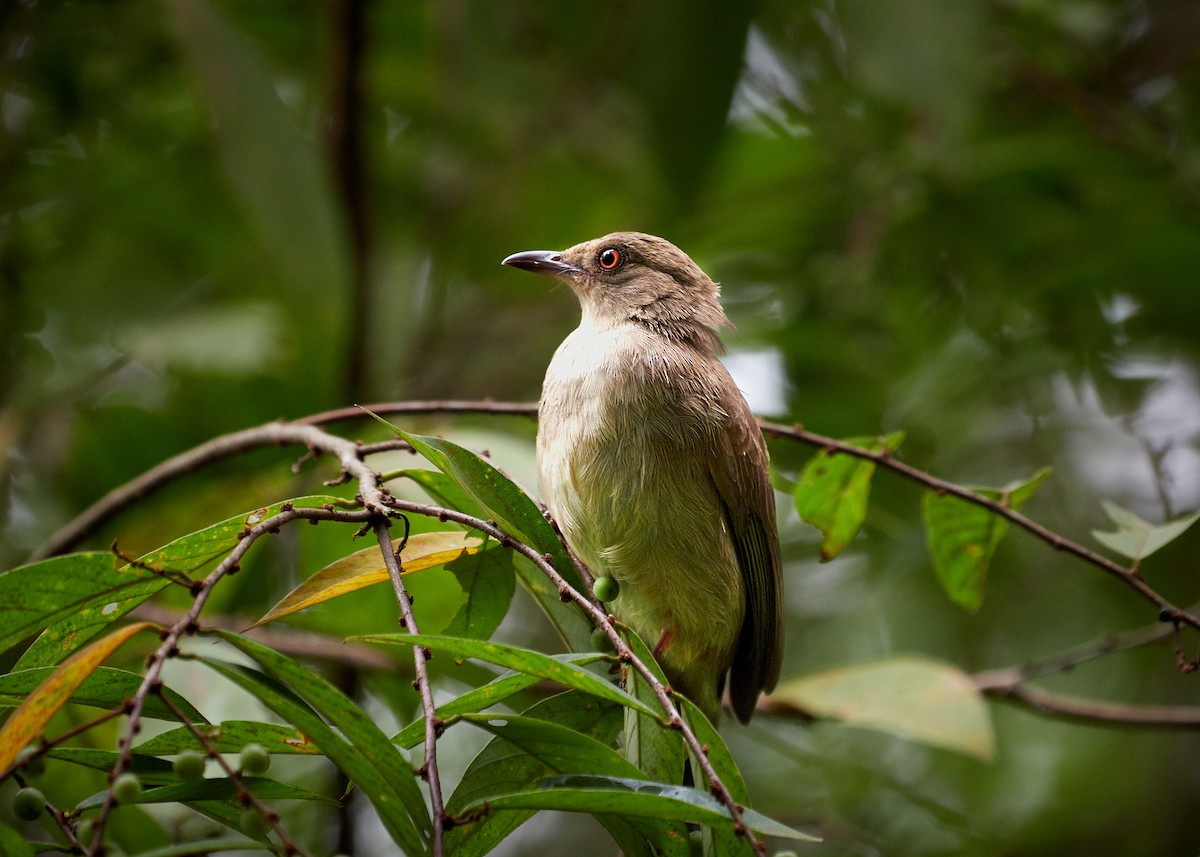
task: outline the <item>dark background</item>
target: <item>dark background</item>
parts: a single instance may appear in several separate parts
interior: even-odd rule
[[[1025,509],[1038,520],[1088,545],[1108,498],[1158,523],[1200,505],[1200,4],[1141,0],[942,0],[787,2],[260,2],[9,2],[0,7],[0,496],[3,560],[11,566],[90,501],[168,456],[229,430],[358,402],[423,398],[534,399],[551,353],[579,312],[567,289],[499,267],[508,252],[566,246],[619,228],[656,232],[679,244],[724,286],[732,365],[757,411],[839,437],[906,430],[902,458],[953,481],[996,486],[1051,465],[1055,474]],[[757,719],[751,729],[726,728],[761,810],[827,835],[817,854],[1193,854],[1199,849],[1200,745],[1195,735],[1076,726],[995,704],[998,757],[988,764],[864,730]],[[782,507],[790,622],[785,676],[907,651],[932,655],[969,670],[1009,666],[1156,620],[1151,608],[1099,572],[1012,532],[996,556],[983,609],[973,616],[947,602],[929,569],[914,487],[879,473],[865,532],[842,559],[820,566],[813,533]],[[193,478],[124,518],[94,541],[143,548],[297,490],[283,456],[261,455]],[[1055,691],[1135,703],[1189,703],[1200,677],[1181,675],[1166,644],[1106,658],[1042,683]],[[502,417],[406,422],[484,448],[530,485],[531,424]],[[1196,599],[1198,534],[1190,532],[1145,563],[1150,584],[1183,606]],[[243,581],[237,609],[260,612],[285,584]],[[795,475],[809,451],[779,440],[771,446],[782,482]],[[283,578],[312,572],[315,560],[281,555]]]

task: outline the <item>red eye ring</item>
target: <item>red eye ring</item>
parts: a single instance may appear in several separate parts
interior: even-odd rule
[[[608,271],[614,270],[622,264],[623,260],[621,252],[616,248],[610,247],[601,251],[597,257],[597,263],[601,269]]]

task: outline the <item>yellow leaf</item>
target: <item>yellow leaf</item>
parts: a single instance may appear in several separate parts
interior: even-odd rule
[[[303,582],[268,611],[253,627],[257,627],[311,606],[387,580],[388,576],[379,546],[375,545],[347,556],[325,567]],[[483,547],[483,539],[460,530],[415,534],[408,539],[400,558],[405,574],[441,566],[465,554],[475,554]],[[400,547],[400,540],[394,540],[393,549]]]
[[[18,755],[44,728],[51,718],[70,698],[83,681],[97,669],[110,654],[139,632],[160,627],[150,622],[138,622],[118,629],[74,653],[68,658],[22,702],[0,730],[0,770],[6,770],[16,759]]]

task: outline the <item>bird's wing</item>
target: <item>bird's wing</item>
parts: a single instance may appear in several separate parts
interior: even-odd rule
[[[760,691],[773,689],[779,677],[782,655],[782,597],[781,566],[773,489],[769,481],[767,449],[758,425],[740,392],[729,378],[720,405],[728,416],[715,448],[720,451],[709,463],[710,476],[720,498],[744,583],[746,608],[730,675],[730,696],[735,714],[743,724],[751,718]]]

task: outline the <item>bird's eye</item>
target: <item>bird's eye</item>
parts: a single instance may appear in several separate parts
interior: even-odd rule
[[[601,269],[608,271],[614,270],[622,264],[623,258],[621,252],[615,248],[606,248],[597,256],[597,261]]]

